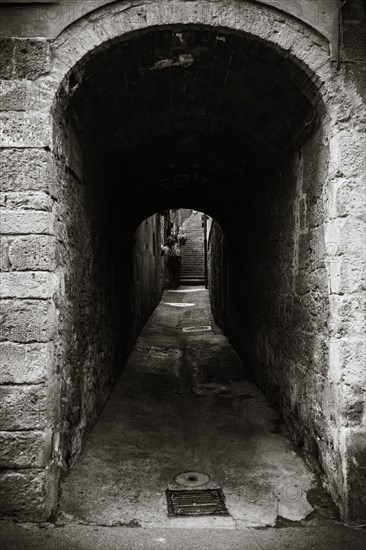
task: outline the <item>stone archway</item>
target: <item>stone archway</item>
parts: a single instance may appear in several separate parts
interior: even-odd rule
[[[353,457],[361,461],[363,376],[359,367],[364,350],[359,302],[364,254],[359,216],[353,205],[359,198],[364,169],[360,99],[354,86],[342,71],[337,72],[330,61],[327,41],[313,30],[288,15],[279,17],[276,10],[250,3],[233,1],[229,2],[187,2],[169,1],[126,6],[124,2],[113,3],[80,19],[64,30],[50,45],[45,41],[34,41],[39,68],[24,83],[16,78],[8,84],[23,90],[23,111],[8,117],[3,135],[5,172],[12,184],[6,191],[24,194],[20,197],[14,196],[3,222],[12,270],[5,275],[5,298],[7,302],[6,352],[11,362],[30,361],[31,374],[20,375],[15,383],[32,385],[5,392],[7,400],[21,402],[30,415],[17,419],[16,411],[7,416],[7,431],[35,430],[20,441],[15,434],[9,436],[18,446],[25,443],[36,451],[22,465],[15,460],[8,462],[10,471],[5,480],[10,493],[24,487],[24,498],[12,507],[21,515],[28,509],[32,517],[48,517],[55,505],[59,474],[66,462],[71,463],[80,450],[82,437],[107,397],[114,373],[109,371],[103,379],[101,395],[93,398],[77,421],[69,457],[65,457],[65,402],[69,423],[75,402],[82,400],[82,392],[95,385],[98,379],[84,379],[85,387],[70,386],[67,377],[60,377],[66,361],[73,362],[73,354],[65,355],[65,347],[72,351],[72,334],[79,329],[69,321],[69,303],[75,307],[76,281],[83,277],[84,271],[74,281],[70,275],[70,253],[67,249],[70,227],[70,185],[73,199],[80,207],[73,215],[80,220],[87,220],[88,203],[81,208],[79,181],[86,177],[90,182],[92,166],[84,166],[77,117],[66,123],[58,108],[62,105],[66,110],[85,82],[88,66],[95,70],[94,60],[120,43],[127,43],[165,28],[171,33],[180,33],[187,26],[210,30],[216,37],[241,36],[251,40],[257,48],[273,52],[273,61],[282,60],[292,71],[294,86],[309,104],[280,144],[290,150],[295,145],[290,171],[279,178],[296,193],[286,202],[294,207],[294,284],[300,288],[299,295],[305,296],[309,288],[318,288],[326,309],[318,315],[312,329],[320,338],[304,341],[302,353],[310,355],[310,363],[300,368],[314,367],[304,386],[295,384],[299,374],[290,362],[285,380],[278,375],[278,367],[283,357],[274,350],[275,341],[261,326],[253,336],[256,346],[257,369],[268,367],[261,383],[282,403],[282,411],[296,436],[304,441],[310,454],[317,455],[334,499],[339,502],[344,519],[357,520],[362,514],[362,480],[355,477]],[[248,354],[248,345],[239,338],[246,325],[237,316],[234,334],[237,346]],[[299,406],[299,397],[304,390],[316,396],[310,408]],[[317,115],[322,125],[311,141],[305,142]],[[189,65],[191,58],[165,58],[165,63]],[[264,147],[259,135],[253,135],[254,151]],[[265,153],[268,159],[277,157],[275,147]],[[29,201],[32,211],[22,210],[24,200]],[[308,243],[315,251],[316,258],[309,258]],[[280,204],[281,192],[270,196]],[[346,117],[342,110],[344,102],[350,107]],[[293,314],[279,308],[279,317]],[[292,377],[295,381],[291,389],[284,391]],[[319,283],[311,274],[320,269]],[[82,247],[84,235],[80,234],[78,246]],[[315,305],[309,300],[307,305],[309,312]],[[252,171],[247,182],[253,185]],[[93,348],[83,350],[93,356]],[[281,86],[276,99],[281,100]],[[314,167],[315,150],[318,156]]]

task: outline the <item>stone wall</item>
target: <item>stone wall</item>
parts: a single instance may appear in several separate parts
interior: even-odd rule
[[[219,224],[214,220],[212,220],[211,228],[208,239],[208,286],[209,290],[211,307],[215,322],[227,333],[228,318],[227,317],[227,300],[225,299],[224,282],[224,272],[227,268],[223,252],[224,242],[224,234]]]
[[[161,227],[164,223],[164,217],[157,214],[143,221],[138,228],[135,237],[135,245],[133,254],[134,260],[134,265],[133,278],[135,289],[135,297],[134,318],[135,322],[133,335],[134,339],[137,337],[142,327],[147,321],[153,311],[161,300],[162,292],[164,284],[164,259],[161,255],[162,234]]]
[[[298,154],[284,165],[282,181],[268,186],[254,205],[255,218],[248,210],[236,233],[240,238],[232,237],[230,243],[241,257],[230,255],[230,338],[246,364],[252,369],[256,380],[268,397],[282,413],[294,441],[304,451],[311,467],[320,474],[344,516],[347,516],[347,487],[343,434],[349,431],[354,442],[357,467],[363,468],[364,461],[362,437],[358,427],[363,425],[365,412],[365,374],[359,363],[364,349],[362,306],[357,294],[360,286],[353,281],[351,264],[347,262],[347,244],[340,245],[326,237],[334,222],[328,208],[337,198],[338,182],[325,186],[330,162],[329,151],[325,145],[324,128],[319,128]],[[357,504],[352,510],[352,518],[362,517],[366,499],[359,481],[359,489],[355,491]],[[356,228],[348,243],[354,249],[352,262],[364,261],[363,253],[356,258],[362,230],[359,234]],[[338,315],[332,316],[330,312],[334,303],[339,303]],[[348,227],[347,213],[342,226]],[[357,477],[352,473],[353,484]],[[340,284],[341,272],[344,278]]]
[[[24,519],[46,519],[55,507],[59,475],[72,465],[80,452],[86,435],[95,422],[108,397],[115,378],[119,374],[141,328],[158,303],[162,292],[160,246],[160,216],[152,216],[139,227],[135,236],[131,230],[124,232],[122,227],[114,240],[110,238],[113,221],[106,215],[105,204],[101,202],[93,179],[83,170],[88,158],[79,147],[77,133],[72,125],[60,120],[54,147],[56,154],[53,159],[47,150],[2,149],[1,154],[3,165],[1,202],[5,208],[2,217],[2,309],[3,321],[0,350],[5,366],[1,374],[1,483],[3,495],[0,513]]]
[[[328,281],[324,253],[324,217],[323,184],[326,177],[327,163],[327,149],[321,146],[322,132],[320,128],[317,133],[297,155],[284,166],[282,181],[269,184],[266,190],[256,202],[254,219],[249,211],[240,232],[240,242],[236,242],[236,250],[242,250],[242,267],[238,267],[238,258],[230,258],[232,278],[231,337],[240,353],[251,366],[258,382],[272,401],[280,408],[296,442],[307,450],[315,468],[318,460],[325,461],[328,447],[334,444],[336,428],[330,429],[330,416],[336,413],[334,399],[326,385],[328,366],[328,342],[329,338],[328,315],[329,308]],[[337,463],[333,463],[329,469],[330,474]],[[324,409],[324,400],[329,401]]]
[[[56,476],[53,461],[58,444],[58,419],[59,397],[52,398],[57,371],[55,355],[55,337],[57,333],[58,313],[53,297],[63,291],[58,268],[56,226],[56,218],[51,190],[54,174],[50,142],[49,116],[43,112],[44,95],[36,80],[50,69],[49,43],[45,40],[6,39],[1,41],[0,70],[0,130],[1,238],[1,343],[0,408],[1,468],[0,480],[2,492],[1,511],[18,514],[22,517],[47,517],[51,512],[57,492]]]
[[[122,371],[127,358],[142,327],[160,301],[162,290],[162,262],[159,254],[161,242],[160,217],[156,215],[149,218],[138,227],[135,234],[133,226],[128,228],[124,222],[130,218],[121,214],[120,205],[114,207],[100,184],[102,177],[100,171],[94,171],[93,153],[79,144],[77,132],[68,118],[57,120],[59,126],[55,132],[56,142],[53,147],[57,153],[57,176],[54,194],[58,241],[58,269],[62,272],[63,292],[54,298],[58,312],[58,330],[56,338],[56,363],[59,376],[55,383],[55,393],[59,392],[60,408],[57,427],[60,432],[59,448],[55,460],[60,473],[71,467],[81,451],[84,440],[106,402],[115,379]]]
[[[228,0],[200,1],[160,0],[156,2],[114,2],[85,16],[79,9],[76,20],[55,38],[47,25],[36,27],[36,38],[20,18],[22,7],[17,6],[18,18],[0,41],[0,152],[3,213],[1,217],[2,247],[2,350],[7,366],[2,372],[2,440],[6,442],[1,476],[9,510],[23,517],[48,518],[57,500],[57,472],[74,460],[87,427],[84,420],[101,406],[125,353],[113,352],[119,326],[126,342],[133,341],[130,330],[134,312],[132,241],[135,225],[127,223],[129,213],[158,211],[162,199],[187,196],[187,185],[175,185],[168,197],[147,166],[141,187],[136,186],[137,161],[124,181],[119,153],[115,155],[117,201],[109,198],[102,173],[93,172],[93,156],[78,139],[80,121],[77,116],[51,124],[58,107],[65,114],[71,96],[85,83],[83,71],[98,49],[98,56],[130,33],[135,35],[166,26],[189,25],[231,30],[213,41],[224,50],[230,42],[229,34],[247,38],[245,86],[238,91],[237,77],[226,87],[227,63],[213,95],[214,112],[249,131],[211,151],[202,172],[214,175],[214,183],[192,184],[189,197],[199,199],[196,207],[208,210],[219,219],[242,219],[230,237],[230,249],[241,255],[230,259],[232,278],[232,331],[237,347],[253,361],[257,377],[281,407],[298,442],[318,457],[346,520],[365,521],[365,457],[365,353],[363,305],[365,260],[364,209],[365,179],[364,2],[355,0],[344,5],[340,56],[329,55],[334,39],[293,17],[256,2]],[[148,142],[153,111],[163,96],[157,88],[145,86],[152,110],[144,117],[138,93],[133,104],[141,124],[136,131],[135,120],[126,134],[124,119],[116,120],[116,107],[105,91],[104,106],[109,107],[109,121],[99,102],[105,78],[105,60],[99,57],[100,75],[93,97],[93,115],[82,122],[94,122],[93,133],[84,127],[85,136],[104,147],[105,156],[115,144]],[[283,149],[294,154],[282,168],[281,185],[262,178],[270,153],[277,159]],[[307,111],[319,101],[326,112],[322,128],[298,153],[302,130],[309,135],[315,121]],[[212,110],[203,92],[199,123],[180,126],[196,133],[216,125],[204,116]],[[186,112],[180,97],[191,102],[196,112],[195,84],[189,94],[177,94],[177,112]],[[249,221],[241,215],[249,203],[248,189],[256,190],[260,203],[250,207]],[[157,133],[171,127],[161,114],[167,111],[165,103],[153,126]],[[269,92],[267,83],[280,77],[280,83],[263,102],[261,94]],[[180,61],[181,75],[191,60],[185,49]],[[234,104],[221,102],[223,92],[233,90]],[[132,96],[134,74],[126,76],[127,96]],[[170,79],[163,83],[165,97],[171,98]],[[254,51],[261,52],[258,66],[250,63]],[[81,398],[84,391],[96,392],[88,401]],[[127,117],[131,114],[130,103],[122,101]],[[311,397],[308,405],[300,399],[303,392]],[[86,95],[79,102],[88,112]],[[126,58],[134,73],[133,55]],[[209,68],[217,64],[211,51]],[[119,75],[120,59],[117,54],[115,67]],[[332,11],[332,20],[338,25],[338,14]],[[96,354],[100,359],[105,368],[98,369]],[[259,306],[253,309],[252,291]],[[163,166],[173,162],[168,154]],[[241,105],[248,108],[238,117]],[[243,256],[249,259],[242,271]],[[147,80],[155,75],[147,70]],[[243,304],[241,318],[237,306]],[[63,436],[70,429],[71,439]]]

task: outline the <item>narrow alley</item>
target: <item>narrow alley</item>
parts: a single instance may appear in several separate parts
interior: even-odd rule
[[[253,527],[274,526],[280,518],[299,522],[314,511],[307,498],[307,493],[316,487],[315,480],[301,459],[295,454],[276,413],[250,379],[236,353],[211,319],[208,290],[184,287],[176,291],[166,291],[160,304],[143,330],[129,359],[125,372],[118,381],[104,410],[87,443],[84,451],[66,478],[61,497],[61,515],[72,521],[81,521],[97,525],[133,525],[145,527]],[[182,487],[174,481],[179,474],[189,471],[208,475],[201,488],[223,488],[229,515],[224,517],[168,518],[165,489],[190,489],[189,479]]]

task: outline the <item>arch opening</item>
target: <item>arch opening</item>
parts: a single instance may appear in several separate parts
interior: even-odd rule
[[[165,374],[183,377],[181,391],[173,394],[177,409],[170,412],[195,410],[211,394],[214,401],[230,394],[239,411],[252,400],[220,366],[219,354],[209,360],[204,347],[217,339],[243,366],[284,418],[291,437],[315,472],[319,472],[344,520],[363,525],[366,512],[365,485],[365,321],[362,310],[366,253],[364,233],[365,135],[364,45],[364,3],[318,0],[319,14],[314,14],[313,0],[295,1],[302,9],[293,11],[294,2],[263,0],[100,0],[96,3],[60,0],[56,3],[2,2],[0,81],[1,271],[1,349],[6,359],[1,374],[2,469],[0,483],[4,492],[0,512],[21,520],[42,521],[56,517],[63,474],[79,488],[80,453],[86,448],[92,461],[101,456],[86,444],[103,425],[101,414],[112,414],[112,429],[138,420],[124,392],[115,400],[115,388],[128,378],[128,362],[141,353],[140,338],[150,345],[143,378],[160,383],[161,395],[153,383],[149,389],[157,404],[166,398]],[[209,289],[169,289],[150,317],[166,283],[159,267],[159,225],[166,212],[184,208],[206,213],[208,234],[205,273]],[[243,452],[232,449],[232,462],[245,455],[245,427],[267,417],[268,406],[252,417],[243,417],[239,436],[233,434],[236,422],[224,422],[225,449],[236,443]],[[200,481],[225,479],[225,472],[185,463],[169,479],[186,483],[191,472]],[[191,416],[180,426],[190,439],[197,425],[208,448],[220,438]],[[111,461],[108,455],[97,467],[90,501],[102,498],[99,475]],[[188,331],[161,348],[158,331],[177,336],[184,318]],[[150,456],[146,426],[160,418],[152,413],[141,426],[141,444]],[[241,479],[243,492],[247,496],[244,461],[239,460],[232,479]],[[199,362],[204,384],[190,384],[188,373]],[[263,454],[253,436],[254,466]],[[147,411],[143,393],[135,392],[142,410]],[[128,452],[129,443],[122,439],[116,450]],[[226,420],[235,418],[234,406],[224,412]],[[168,444],[168,456],[184,455]],[[173,474],[155,470],[161,481]],[[272,441],[282,438],[277,423]],[[81,485],[89,486],[89,470]],[[131,516],[126,523],[135,526],[137,519]],[[195,450],[198,435],[189,440]],[[178,429],[171,441],[182,439]],[[162,376],[153,377],[155,366]]]
[[[62,265],[66,273],[65,301],[59,303],[64,334],[63,369],[62,450],[66,466],[71,466],[79,454],[86,434],[98,417],[142,327],[160,300],[163,284],[157,257],[159,222],[154,213],[176,208],[192,208],[208,214],[218,222],[213,224],[210,253],[213,260],[209,267],[211,305],[216,320],[271,401],[279,407],[296,442],[302,442],[315,470],[321,473],[317,440],[322,378],[326,364],[328,302],[326,269],[318,254],[324,243],[323,185],[329,156],[323,141],[324,106],[316,77],[291,55],[253,36],[207,25],[169,25],[123,36],[82,59],[67,76],[58,93],[54,111],[54,133],[58,178],[61,184],[57,194],[63,246]],[[136,279],[136,233],[145,219],[150,233],[153,227],[152,253],[139,263],[143,277]],[[309,385],[315,390],[306,403],[300,398]]]

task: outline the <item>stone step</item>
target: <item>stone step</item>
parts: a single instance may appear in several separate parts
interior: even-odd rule
[[[205,281],[204,277],[200,278],[184,278],[182,276],[180,281],[181,285],[202,285],[202,287],[205,283]]]

